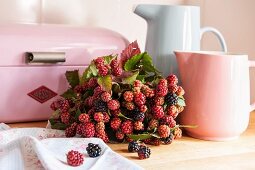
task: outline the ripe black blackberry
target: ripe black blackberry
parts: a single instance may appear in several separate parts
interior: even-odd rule
[[[162,140],[164,144],[171,144],[174,138],[174,137],[172,133],[166,138],[162,138]]]
[[[141,145],[138,151],[138,155],[139,159],[146,159],[150,157],[151,151],[149,147],[142,145]]]
[[[175,94],[168,93],[165,98],[165,100],[166,104],[171,105],[176,105],[178,102],[178,96]]]
[[[95,112],[107,112],[107,103],[102,101],[103,100],[96,100],[94,103]]]
[[[137,141],[131,141],[130,143],[129,141],[128,147],[128,151],[131,152],[138,152],[138,151],[140,147],[140,146]]]
[[[143,122],[144,118],[145,118],[145,114],[142,112],[137,108],[132,111],[132,112],[134,120]]]
[[[87,149],[86,147],[87,154],[88,152],[89,157],[94,157],[92,158],[97,157],[101,155],[101,151],[102,151],[100,146],[97,144],[89,143]]]

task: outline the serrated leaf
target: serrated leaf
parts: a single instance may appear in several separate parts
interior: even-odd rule
[[[99,77],[98,79],[98,83],[105,91],[110,92],[112,88],[112,79],[110,75],[105,75],[107,76]]]
[[[154,67],[151,56],[149,55],[147,55],[149,54],[145,52],[141,61],[141,63],[143,66],[143,70],[147,72],[154,72],[159,73],[159,71]]]
[[[178,101],[177,105],[182,106],[186,106],[185,102],[183,98],[178,97]]]
[[[68,82],[73,89],[76,85],[79,85],[80,81],[79,77],[79,73],[78,70],[73,70],[75,71],[66,71],[65,75]]]
[[[112,60],[116,58],[117,56],[118,55],[114,56],[110,55],[108,56],[104,56],[104,61],[105,59],[106,64],[110,64]]]
[[[131,134],[126,136],[128,136],[128,137],[134,140],[143,140],[151,138],[153,136],[150,134],[140,134],[134,135],[136,134]]]
[[[137,80],[140,80],[143,84],[145,81],[145,75],[138,75],[137,78]]]
[[[139,76],[139,71],[134,72],[136,73],[132,73],[134,74],[128,77],[123,79],[123,83],[129,84],[133,84],[133,83],[137,78],[138,74]]]
[[[89,68],[91,71],[93,75],[93,76],[97,76],[98,75],[98,71],[95,64],[93,62],[89,67]]]
[[[90,79],[93,75],[93,74],[90,68],[88,66],[83,73],[81,79],[81,83],[83,83]]]
[[[136,54],[140,54],[141,52],[139,47],[137,41],[135,41],[131,43],[122,51],[120,61],[122,62],[120,63],[122,68],[123,68],[127,60],[132,57],[136,55]]]
[[[144,53],[140,53],[142,54],[138,54],[134,56],[128,60],[126,62],[124,66],[124,70],[127,71],[131,71],[135,69],[136,69],[137,64],[138,64],[143,57]]]
[[[51,123],[51,127],[52,129],[56,129],[65,130],[67,127],[67,125],[63,123],[58,122],[52,125]]]
[[[76,97],[76,93],[71,89],[69,89],[61,95],[59,95],[67,99],[74,98]]]

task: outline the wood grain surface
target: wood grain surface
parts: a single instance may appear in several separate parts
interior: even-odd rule
[[[255,169],[255,112],[252,112],[251,114],[249,126],[247,129],[238,139],[229,141],[221,142],[207,141],[196,139],[187,136],[183,136],[180,140],[176,140],[170,145],[150,146],[152,153],[150,158],[145,160],[139,160],[136,153],[127,153],[127,144],[108,144],[113,150],[132,161],[138,164],[147,170],[162,170],[166,169],[189,170],[206,170],[210,169],[217,170],[229,170],[227,169],[236,170]],[[36,122],[24,123],[8,124],[9,126],[14,127],[22,128],[23,127],[45,127],[47,122],[46,121],[42,122]]]

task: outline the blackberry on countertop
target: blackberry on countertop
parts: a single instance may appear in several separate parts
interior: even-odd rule
[[[165,102],[169,105],[176,105],[178,102],[178,96],[175,94],[168,93],[165,98]]]
[[[94,107],[96,112],[107,112],[107,103],[102,101],[103,100],[97,100],[96,102],[95,100]]]
[[[136,141],[131,141],[130,143],[129,141],[128,147],[128,151],[131,152],[138,152],[138,151],[140,147],[139,143]]]
[[[142,145],[141,145],[138,151],[138,155],[139,159],[146,159],[150,157],[151,151],[149,147]]]
[[[89,157],[94,157],[92,158],[100,156],[102,151],[101,147],[97,144],[89,143],[87,149],[86,147],[87,154],[88,152]]]
[[[172,133],[166,138],[162,138],[162,140],[164,144],[171,144],[174,138],[174,137]]]

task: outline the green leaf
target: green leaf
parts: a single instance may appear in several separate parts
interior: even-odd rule
[[[145,70],[147,72],[154,72],[159,73],[159,71],[154,67],[151,56],[149,55],[147,55],[149,54],[145,52],[143,56],[141,64],[143,65],[143,70]]]
[[[93,75],[93,74],[90,68],[88,66],[83,73],[81,79],[81,83],[83,83],[90,79]]]
[[[74,88],[77,84],[78,86],[80,82],[79,78],[79,74],[78,70],[73,70],[75,71],[66,71],[65,75],[67,80],[72,88]]]
[[[104,56],[104,59],[107,64],[110,64],[112,60],[116,58],[118,56],[116,55],[114,56],[110,55],[108,56]]]
[[[105,75],[107,76],[99,77],[98,79],[98,83],[105,91],[110,92],[112,88],[112,79],[110,75]]]
[[[139,53],[141,54],[138,54],[134,56],[128,60],[127,61],[124,66],[125,71],[131,71],[135,69],[136,69],[137,64],[138,64],[143,57],[144,53]]]
[[[80,110],[81,109],[77,109],[76,111],[75,118],[77,120],[79,120],[79,116],[82,114]]]
[[[137,78],[138,74],[139,76],[139,71],[134,72],[136,73],[132,73],[134,74],[128,77],[123,79],[123,83],[129,84],[133,84],[133,83]]]
[[[89,68],[91,71],[93,76],[97,76],[98,75],[98,71],[95,64],[94,65],[94,61],[89,67]]]
[[[57,129],[64,130],[67,128],[67,125],[63,123],[58,122],[54,124],[51,124],[51,128],[53,129]]]
[[[150,134],[140,134],[134,135],[136,134],[131,134],[126,136],[128,136],[128,137],[134,140],[143,140],[151,138],[153,136]]]
[[[145,81],[145,75],[138,75],[137,78],[137,80],[140,80],[143,84]]]
[[[132,120],[132,119],[127,117],[121,113],[120,112],[118,116],[126,119]]]
[[[178,97],[178,101],[177,105],[182,106],[186,106],[185,102],[183,98]]]
[[[61,95],[59,95],[67,99],[74,98],[76,97],[76,93],[71,89],[69,89]]]
[[[55,111],[54,111],[50,117],[50,120],[58,119],[60,115],[60,110],[58,109]]]

